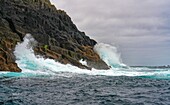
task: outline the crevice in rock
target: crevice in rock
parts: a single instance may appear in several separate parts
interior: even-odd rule
[[[3,14],[0,10],[0,15],[3,16]]]
[[[9,23],[9,26],[12,31],[12,32],[16,33],[19,37],[21,41],[23,41],[23,37],[21,33],[17,31],[13,22],[12,19],[7,18],[3,18]]]

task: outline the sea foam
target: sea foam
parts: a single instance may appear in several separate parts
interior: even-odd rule
[[[169,70],[167,70],[161,71],[160,69],[156,70],[153,71],[153,69],[145,68],[138,68],[122,67],[125,66],[122,62],[120,56],[121,55],[117,53],[117,51],[116,47],[106,44],[100,44],[100,43],[95,46],[94,49],[105,62],[110,66],[111,66],[111,69],[107,70],[99,70],[93,69],[91,70],[81,69],[75,66],[69,64],[65,65],[55,61],[56,60],[50,59],[46,59],[41,56],[37,56],[35,55],[33,50],[33,46],[36,42],[33,37],[29,34],[28,33],[25,37],[23,42],[22,43],[18,43],[15,48],[14,54],[16,57],[16,62],[18,65],[22,70],[22,72],[20,73],[16,73],[6,72],[0,73],[0,76],[25,76],[23,77],[30,76],[54,76],[59,74],[57,73],[61,73],[63,75],[62,73],[65,72],[68,77],[68,73],[66,72],[80,74],[96,75],[115,76],[158,76],[156,77],[162,76],[166,76],[169,74]],[[80,60],[81,63],[85,65],[87,65],[88,64],[84,61]]]
[[[99,54],[100,58],[104,61],[105,61],[105,63],[113,68],[118,68],[122,66],[126,66],[127,65],[123,64],[120,56],[120,53],[117,52],[117,48],[108,44],[100,43],[98,45],[97,43],[94,47],[94,51]]]

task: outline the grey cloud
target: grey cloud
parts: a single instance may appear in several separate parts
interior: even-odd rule
[[[91,1],[83,0],[51,0],[55,5],[56,3],[57,8],[63,9],[70,15],[72,19],[79,29],[86,32],[86,34],[100,42],[115,43],[119,48],[122,52],[123,60],[127,63],[131,65],[137,65],[143,62],[147,63],[151,65],[156,65],[165,63],[166,64],[170,63],[167,59],[170,59],[170,57],[166,57],[169,51],[170,54],[170,48],[169,50],[170,43],[167,44],[167,40],[170,40],[170,12],[169,14],[170,6],[170,0],[89,0]],[[156,63],[151,61],[157,60],[157,55],[158,54],[165,55],[161,58],[160,63],[158,60]],[[151,54],[153,50],[158,53],[157,54]],[[148,61],[146,59],[148,56],[148,59],[152,58],[152,60]],[[140,52],[142,48],[143,53]],[[145,56],[145,60],[143,57],[141,56]],[[136,63],[134,62],[140,60]]]

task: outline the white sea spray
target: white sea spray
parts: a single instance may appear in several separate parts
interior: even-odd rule
[[[68,76],[71,74],[69,73],[78,74],[95,75],[114,76],[151,76],[162,77],[169,75],[170,73],[169,69],[158,69],[140,68],[136,68],[126,67],[121,61],[120,54],[117,53],[117,51],[116,47],[108,45],[109,44],[99,44],[94,47],[95,50],[100,56],[108,65],[112,66],[112,68],[108,70],[99,70],[93,69],[91,70],[81,69],[75,66],[73,66],[69,64],[65,65],[55,61],[56,60],[50,59],[46,59],[40,56],[36,56],[34,53],[32,46],[35,41],[33,37],[32,38],[30,34],[27,34],[25,37],[23,42],[17,44],[15,49],[14,54],[16,57],[16,62],[18,65],[22,70],[22,72],[20,73],[16,73],[6,72],[0,73],[0,76],[5,76],[3,75],[10,76],[55,76],[59,74],[60,72],[62,76]],[[80,60],[81,63],[85,65],[86,65],[86,62],[82,60]],[[65,74],[63,74],[61,73],[65,72]]]

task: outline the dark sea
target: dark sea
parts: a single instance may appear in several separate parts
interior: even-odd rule
[[[0,105],[170,105],[170,79],[154,79],[143,77],[139,77],[117,76],[97,76],[78,74],[60,73],[53,77],[0,77]]]

